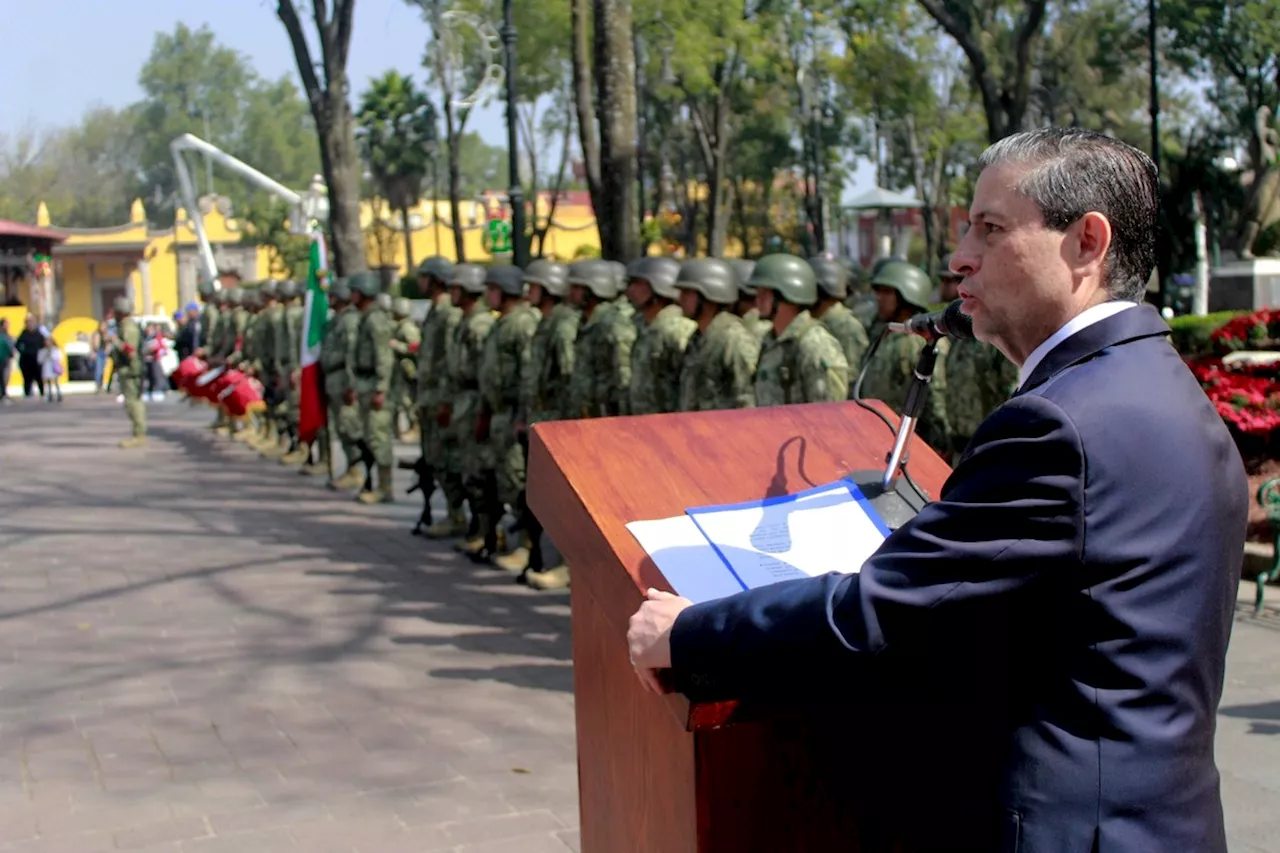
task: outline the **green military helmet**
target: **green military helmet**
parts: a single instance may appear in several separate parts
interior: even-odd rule
[[[900,256],[891,255],[889,256],[883,256],[875,260],[870,271],[870,276],[873,280],[887,264],[893,262],[906,262],[906,259]]]
[[[208,302],[216,291],[213,282],[209,280],[201,280],[198,284],[197,291],[203,301]]]
[[[622,287],[614,262],[597,259],[587,259],[575,263],[570,266],[567,280],[570,285],[579,285],[585,287],[597,298],[603,300],[613,300],[620,294]]]
[[[753,297],[755,294],[754,288],[749,288],[748,283],[755,266],[755,261],[747,259],[730,259],[729,263],[733,270],[737,279],[741,298],[749,297]]]
[[[436,255],[424,259],[417,268],[417,275],[436,278],[442,281],[448,281],[452,269],[454,265],[447,257]]]
[[[115,298],[112,304],[114,312],[118,315],[126,316],[134,314],[132,301],[126,297],[122,296]]]
[[[778,253],[765,256],[758,261],[748,283],[750,287],[758,290],[762,288],[774,290],[781,298],[792,304],[799,306],[810,306],[816,303],[818,290],[816,276],[814,270],[807,261],[795,255]]]
[[[845,300],[848,295],[848,274],[845,268],[833,259],[820,256],[810,259],[809,263],[815,274],[819,288],[825,296],[839,300]]]
[[[486,272],[483,266],[472,263],[459,263],[452,267],[448,281],[449,287],[458,286],[466,293],[480,295],[485,292],[485,282]]]
[[[338,277],[331,282],[328,288],[328,295],[332,298],[342,302],[349,302],[351,297],[351,292],[347,277]]]
[[[845,270],[848,276],[850,290],[855,294],[867,292],[869,288],[868,279],[863,273],[862,268],[856,260],[851,258],[842,258],[837,261]]]
[[[392,314],[397,319],[403,319],[409,317],[412,311],[412,305],[409,299],[405,297],[397,297],[392,304]]]
[[[682,264],[674,258],[659,256],[639,258],[627,266],[627,279],[639,279],[647,282],[654,293],[669,300],[676,301],[680,294],[675,285]]]
[[[354,274],[347,279],[348,286],[353,293],[358,293],[369,299],[376,298],[382,290],[381,281],[377,273],[367,271]]]
[[[243,305],[243,291],[238,287],[232,287],[225,292],[225,304],[235,307]]]
[[[897,291],[903,302],[920,310],[926,310],[932,299],[933,286],[927,274],[916,266],[905,261],[892,261],[883,265],[880,270],[871,280],[872,287],[884,287]]]
[[[278,293],[281,300],[288,301],[297,298],[301,295],[301,290],[297,282],[293,280],[285,280],[278,283]]]
[[[540,284],[546,293],[559,298],[567,296],[569,288],[568,281],[569,269],[567,265],[544,259],[539,259],[531,262],[523,274],[523,281],[530,284],[535,283]]]
[[[615,281],[618,295],[625,290],[627,283],[627,265],[617,261],[607,261],[613,274]]]
[[[387,312],[391,312],[393,305],[393,300],[391,294],[384,292],[379,292],[375,298],[376,305],[379,309]]]
[[[485,285],[495,285],[505,296],[521,297],[525,295],[524,273],[518,266],[508,265],[492,267],[485,273]]]
[[[676,289],[697,291],[705,300],[722,305],[731,305],[737,302],[739,293],[737,276],[732,267],[727,261],[716,258],[699,258],[686,261],[681,265],[676,285]]]
[[[268,279],[261,284],[259,288],[259,293],[262,298],[267,299],[276,299],[279,294],[279,290],[280,282],[273,279]]]

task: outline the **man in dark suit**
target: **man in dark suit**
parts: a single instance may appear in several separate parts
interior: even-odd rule
[[[185,309],[185,319],[177,333],[175,340],[175,348],[180,361],[188,357],[205,345],[205,335],[199,306],[193,302],[187,305]]]
[[[1156,169],[1141,151],[1081,129],[1050,129],[1011,136],[984,152],[966,234],[951,262],[978,338],[993,344],[1022,369],[1018,391],[979,427],[940,494],[855,572],[779,584],[698,605],[652,589],[628,630],[632,661],[645,684],[658,690],[655,670],[669,668],[679,690],[711,698],[742,696],[875,675],[879,686],[925,678],[956,694],[981,688],[1000,727],[992,747],[1000,756],[990,844],[953,837],[952,850],[1217,852],[1227,850],[1213,741],[1246,527],[1247,485],[1241,461],[1224,425],[1167,339],[1168,327],[1141,299],[1154,264],[1158,201]]]

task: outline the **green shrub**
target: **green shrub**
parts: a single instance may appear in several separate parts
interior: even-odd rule
[[[1224,311],[1205,315],[1182,315],[1168,321],[1172,332],[1171,340],[1176,349],[1184,356],[1197,356],[1209,353],[1212,348],[1210,336],[1232,318],[1250,312],[1232,311]]]

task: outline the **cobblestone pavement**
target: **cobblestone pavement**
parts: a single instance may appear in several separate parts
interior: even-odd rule
[[[102,398],[68,398],[60,407],[22,400],[0,412],[0,851],[89,853],[120,849],[217,853],[224,851],[562,853],[578,848],[568,594],[536,594],[497,570],[475,567],[448,549],[407,535],[415,514],[410,504],[365,508],[203,429],[211,414],[179,403],[151,404],[152,443],[144,452],[116,449],[127,428],[119,408]]]
[[[444,547],[408,536],[414,506],[362,507],[204,430],[210,413],[173,403],[151,405],[152,443],[144,452],[121,452],[113,445],[127,430],[121,411],[104,398],[69,398],[60,407],[20,401],[0,414],[0,853],[136,849],[190,853],[453,851],[459,853],[564,853],[578,846],[568,596],[534,594],[495,570],[474,567]],[[1232,851],[1280,853],[1280,611],[1254,621],[1243,607],[1233,640],[1217,743]]]

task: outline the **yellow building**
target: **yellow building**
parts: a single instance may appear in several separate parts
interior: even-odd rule
[[[116,296],[128,295],[142,314],[170,314],[195,298],[200,269],[196,236],[185,209],[178,210],[175,227],[158,229],[149,226],[142,201],[134,201],[127,224],[98,228],[66,228],[50,223],[47,207],[42,203],[37,212],[37,225],[55,227],[68,237],[53,249],[59,319],[78,317],[102,318]],[[286,273],[272,268],[270,249],[246,243],[242,225],[233,215],[228,198],[207,195],[198,201],[204,227],[220,271],[236,271],[245,282]],[[566,260],[599,250],[595,218],[585,192],[561,193],[543,247],[545,256]],[[376,199],[361,203],[361,223],[366,235],[368,264],[397,276],[407,273],[401,216]],[[409,211],[414,263],[436,253],[456,260],[448,201],[424,200]],[[492,260],[484,241],[486,221],[502,214],[502,196],[496,193],[460,203],[466,259],[477,263]],[[537,226],[546,225],[551,201],[544,193],[538,200]]]

